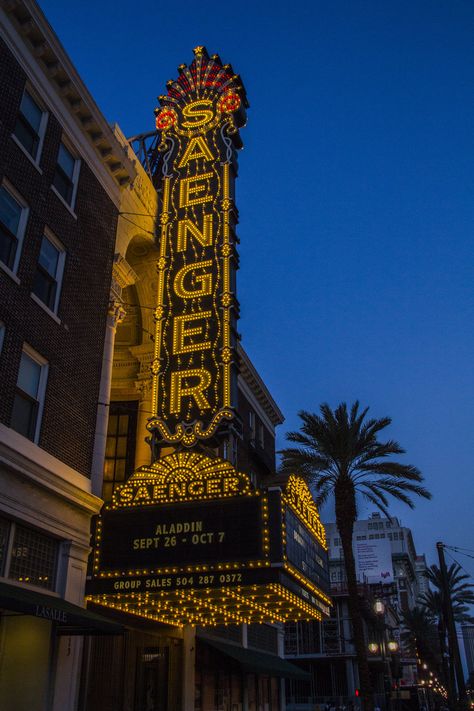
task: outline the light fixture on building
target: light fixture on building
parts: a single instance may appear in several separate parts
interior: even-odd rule
[[[374,612],[378,615],[384,615],[385,611],[385,606],[382,600],[376,600],[374,604]]]

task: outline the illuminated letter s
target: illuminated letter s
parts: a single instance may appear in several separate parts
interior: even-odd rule
[[[183,109],[183,114],[187,119],[191,119],[193,120],[183,121],[182,126],[186,128],[196,128],[210,122],[213,117],[213,113],[212,109],[204,107],[212,107],[212,101],[208,100],[199,100],[186,105]]]

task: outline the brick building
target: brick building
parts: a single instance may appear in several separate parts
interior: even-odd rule
[[[0,11],[0,323],[0,648],[0,695],[3,707],[19,710],[75,709],[82,638],[77,635],[114,630],[113,626],[83,610],[91,518],[103,504],[90,488],[104,344],[116,231],[121,193],[135,175],[133,165],[93,100],[35,2],[5,2]]]

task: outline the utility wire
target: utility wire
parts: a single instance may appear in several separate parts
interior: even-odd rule
[[[468,577],[472,578],[472,574],[463,567],[465,566],[462,565],[447,551],[448,556],[468,575]],[[474,557],[474,556],[468,556],[470,557]]]
[[[470,549],[464,548],[457,546],[451,546],[445,545],[445,547],[450,548],[457,551],[467,551],[474,554],[474,549]]]
[[[154,237],[156,236],[154,232],[147,230],[143,229],[142,226],[127,217],[123,214],[118,215],[122,217],[122,218],[136,227],[143,233],[145,233],[153,236]]]
[[[472,558],[474,559],[474,555],[470,555],[469,553],[463,552],[465,551],[469,551],[474,554],[474,551],[470,551],[470,549],[462,549],[457,547],[449,546],[445,546],[446,549],[455,551],[456,552],[467,557]]]

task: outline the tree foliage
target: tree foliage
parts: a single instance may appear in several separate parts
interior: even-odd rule
[[[457,623],[474,623],[474,618],[470,613],[469,606],[474,605],[474,583],[468,582],[471,577],[467,574],[462,572],[462,567],[458,564],[453,562],[447,569],[447,575],[448,587],[452,603],[454,618]],[[430,584],[434,589],[431,589],[419,597],[419,602],[434,616],[439,620],[443,615],[443,603],[442,592],[443,588],[441,572],[438,566],[434,564],[425,572],[425,577],[429,580]]]
[[[392,421],[387,417],[377,419],[368,417],[368,408],[360,409],[357,401],[348,409],[346,403],[342,403],[333,411],[327,403],[321,404],[319,415],[302,410],[299,414],[302,424],[300,430],[287,433],[287,440],[297,446],[283,448],[281,471],[286,474],[295,473],[303,477],[312,486],[318,506],[323,504],[330,496],[334,496],[337,528],[341,539],[348,590],[348,601],[358,665],[362,698],[365,711],[373,709],[373,702],[362,618],[362,607],[357,583],[352,545],[354,523],[357,518],[357,494],[389,516],[388,509],[390,496],[414,508],[413,496],[431,498],[430,493],[421,484],[423,476],[415,466],[394,461],[391,457],[405,453],[401,446],[394,440],[379,441],[380,434]]]

